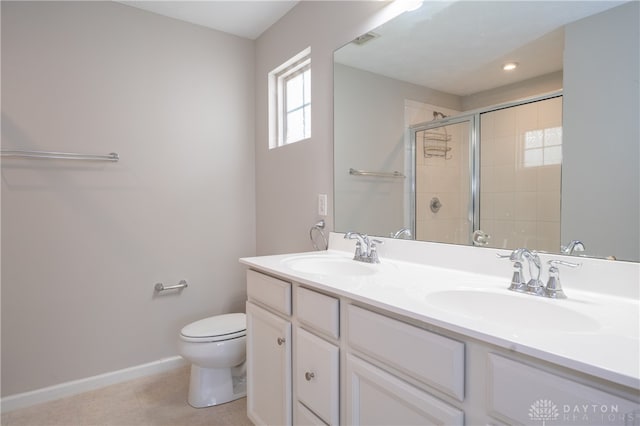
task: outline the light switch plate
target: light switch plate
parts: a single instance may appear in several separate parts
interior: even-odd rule
[[[327,216],[327,194],[318,194],[318,215],[323,217]]]

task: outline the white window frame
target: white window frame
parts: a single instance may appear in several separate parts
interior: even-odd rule
[[[287,140],[287,115],[293,111],[287,111],[286,98],[286,83],[293,78],[311,69],[310,46],[269,73],[269,148],[271,149],[297,142],[309,139],[311,134],[311,122],[304,125],[309,129],[307,135],[301,139],[293,140]],[[304,102],[300,109],[311,108],[311,100]]]
[[[557,165],[561,164],[561,154],[558,156],[550,155],[550,151],[555,148],[562,148],[562,126],[553,126],[553,127],[537,129],[525,132],[524,135],[523,156],[522,163],[525,168],[549,166]],[[526,139],[528,134],[534,132],[542,132],[542,137],[540,142],[540,146],[530,147],[526,147]],[[559,142],[555,143],[548,143],[546,132],[551,130],[555,130],[560,128],[560,133]],[[532,152],[536,152],[540,154],[540,159],[537,161],[528,161],[526,155]]]

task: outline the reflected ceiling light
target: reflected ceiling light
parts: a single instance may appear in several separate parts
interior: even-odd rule
[[[511,71],[517,68],[518,64],[517,62],[511,62],[503,65],[503,67],[502,67],[504,71]]]

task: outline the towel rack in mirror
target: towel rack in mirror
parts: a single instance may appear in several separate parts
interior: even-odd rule
[[[406,176],[398,171],[388,172],[379,172],[371,171],[357,170],[350,167],[349,172],[350,175],[359,176],[370,176],[374,177],[395,178],[405,178]]]

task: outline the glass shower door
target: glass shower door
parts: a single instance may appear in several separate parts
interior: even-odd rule
[[[489,247],[513,249],[519,247],[554,252],[560,250],[560,226],[562,138],[562,96],[551,98],[505,108],[480,114],[480,215],[479,228],[491,236],[487,243]]]

